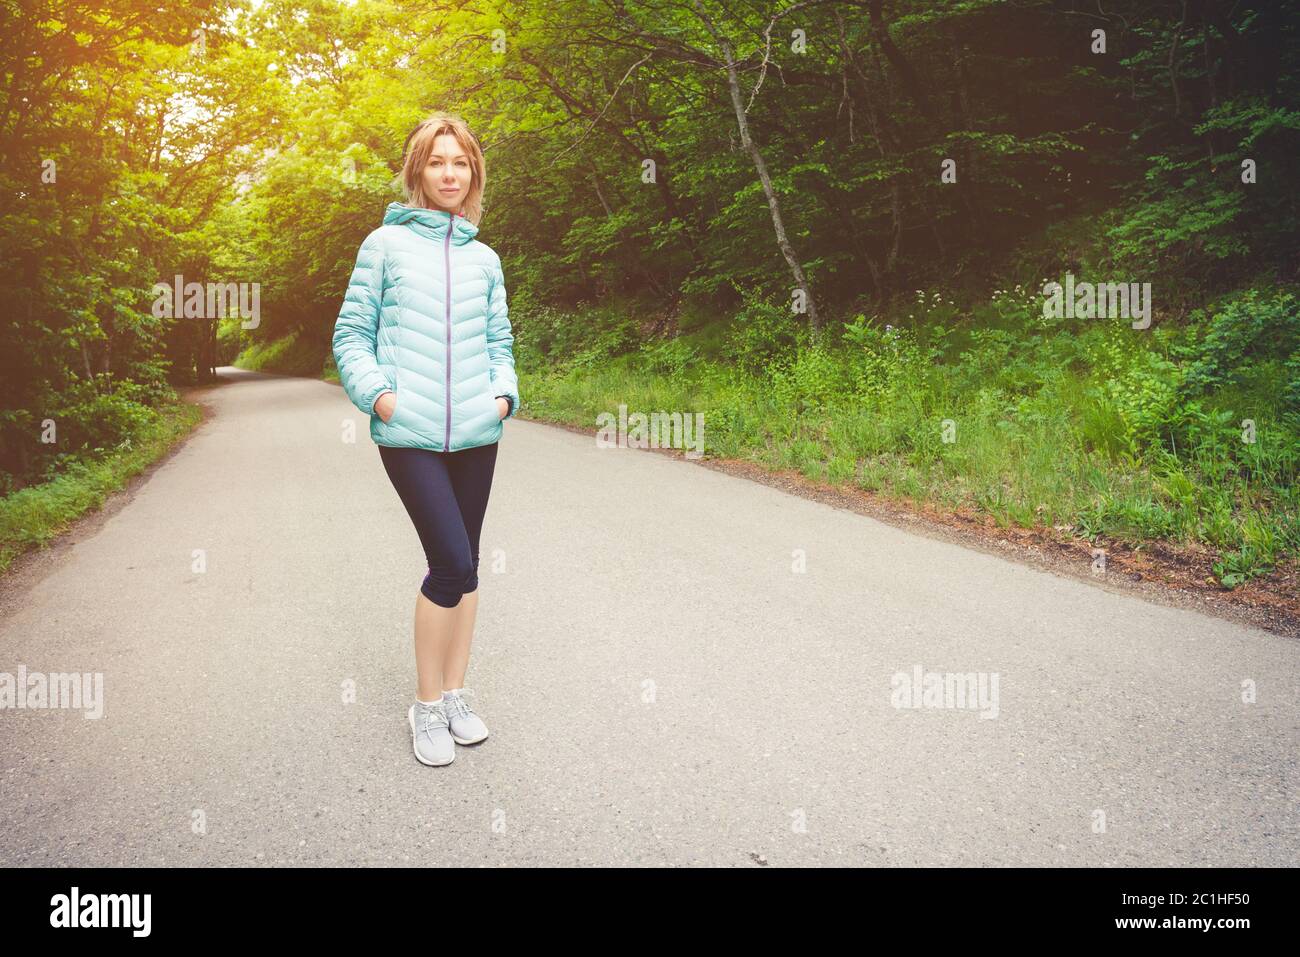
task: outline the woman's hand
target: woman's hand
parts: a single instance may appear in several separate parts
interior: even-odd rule
[[[376,401],[374,406],[374,410],[385,424],[389,422],[394,412],[396,401],[395,393],[390,390],[381,394]]]
[[[499,420],[503,420],[508,415],[510,408],[510,403],[505,397],[497,397],[496,400]]]

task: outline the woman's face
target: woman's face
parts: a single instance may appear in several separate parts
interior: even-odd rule
[[[424,192],[440,208],[458,214],[468,193],[472,177],[471,163],[454,136],[443,133],[436,138],[433,149],[423,173]]]

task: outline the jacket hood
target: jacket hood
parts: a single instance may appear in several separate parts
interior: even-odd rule
[[[449,225],[452,230],[451,242],[457,245],[463,245],[473,239],[478,231],[478,227],[462,216],[444,211],[418,207],[411,207],[399,202],[393,202],[388,205],[383,220],[383,225],[400,224],[427,238],[440,242],[444,241]]]

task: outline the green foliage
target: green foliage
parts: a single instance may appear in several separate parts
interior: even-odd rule
[[[90,380],[74,379],[58,398],[58,403],[49,411],[59,433],[58,446],[63,454],[104,451],[139,433],[156,418],[156,412],[144,404],[147,390],[139,384],[127,381],[114,381],[105,374]]]
[[[198,405],[171,401],[158,410],[159,414],[145,425],[142,431],[100,454],[81,456],[67,455],[57,475],[49,475],[47,481],[17,490],[6,489],[7,494],[0,500],[0,574],[8,569],[15,557],[28,550],[48,543],[87,510],[100,506],[109,494],[123,487],[128,480],[154,462],[178,441],[187,436],[203,415]]]
[[[1178,401],[1182,370],[1173,362],[1150,350],[1138,348],[1123,357],[1123,364],[1109,369],[1102,380],[1093,387],[1091,394],[1096,401],[1109,404],[1116,414],[1128,449],[1134,451],[1159,442],[1168,435],[1174,425],[1173,418]]]
[[[697,350],[680,338],[647,341],[641,348],[639,362],[642,367],[656,374],[663,375],[670,379],[681,379],[699,358]]]
[[[585,339],[585,345],[572,356],[569,363],[572,369],[588,370],[605,364],[610,360],[635,351],[639,343],[639,322],[631,316],[611,316],[608,321]]]
[[[852,385],[847,363],[838,354],[820,346],[811,346],[799,350],[791,362],[770,365],[767,370],[774,396],[783,406],[798,414],[810,411],[827,411],[832,405],[843,401]]]
[[[754,375],[774,368],[808,341],[807,324],[798,315],[791,312],[788,304],[774,303],[753,289],[744,293],[742,305],[735,314],[728,338],[728,350],[739,368]]]
[[[863,401],[880,401],[889,396],[925,387],[930,366],[944,352],[942,343],[948,332],[941,326],[929,329],[930,343],[923,347],[913,331],[888,324],[882,326],[867,319],[864,314],[859,314],[844,328],[844,342],[850,347],[848,364],[852,377],[853,396]]]
[[[1215,571],[1226,588],[1264,574],[1300,552],[1300,418],[1282,413],[1278,399],[1282,363],[1260,367],[1259,355],[1281,355],[1290,340],[1275,334],[1295,295],[1289,287],[1262,298],[1250,290],[1223,299],[1202,317],[1205,328],[1134,330],[1126,322],[1090,321],[1070,330],[1044,318],[1023,290],[997,288],[987,302],[943,308],[943,316],[961,324],[966,316],[982,316],[985,327],[962,331],[963,347],[953,348],[954,330],[944,326],[900,326],[860,312],[844,325],[836,345],[801,343],[785,353],[751,332],[749,355],[767,354],[767,365],[752,372],[730,354],[712,362],[680,339],[652,343],[615,368],[559,369],[525,383],[551,413],[584,421],[598,410],[641,400],[646,408],[703,408],[711,454],[759,457],[822,479],[848,481],[874,491],[983,509],[1003,524],[1060,524],[1091,540],[1202,542],[1220,551]],[[1193,396],[1186,387],[1190,371],[1211,369]],[[899,304],[900,321],[917,319],[917,304]],[[1262,331],[1242,317],[1266,314]],[[944,422],[951,423],[953,441],[944,441]]]
[[[1198,310],[1193,317],[1193,329],[1200,333],[1194,343],[1180,348],[1180,356],[1190,361],[1183,385],[1186,395],[1197,395],[1234,383],[1250,363],[1276,358],[1293,360],[1300,351],[1300,312],[1295,295],[1287,291],[1250,289],[1228,299],[1205,320],[1205,310]],[[1293,387],[1284,395],[1292,409],[1300,411],[1300,404],[1294,404],[1295,391]]]
[[[241,327],[243,320],[237,317],[233,317],[221,321],[218,326],[218,331],[216,361],[218,365],[230,365],[235,364],[245,342],[244,333]]]
[[[513,349],[517,367],[542,367],[594,369],[611,360],[639,351],[643,346],[640,323],[635,315],[641,310],[638,302],[615,300],[579,312],[546,304],[537,304],[525,297],[516,297],[511,306],[512,331],[515,339]]]
[[[319,376],[323,371],[322,346],[307,339],[296,331],[275,340],[253,342],[233,360],[233,364],[241,368],[256,371],[271,371],[279,374]]]

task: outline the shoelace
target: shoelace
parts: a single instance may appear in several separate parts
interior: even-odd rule
[[[464,701],[462,696],[467,695],[474,695],[473,689],[463,688],[459,695],[444,695],[444,703],[448,705],[448,715],[463,716],[472,713],[473,709]]]
[[[417,705],[422,714],[421,730],[427,732],[433,729],[450,726],[444,707],[438,705],[429,706]],[[442,719],[438,721],[435,716]]]

